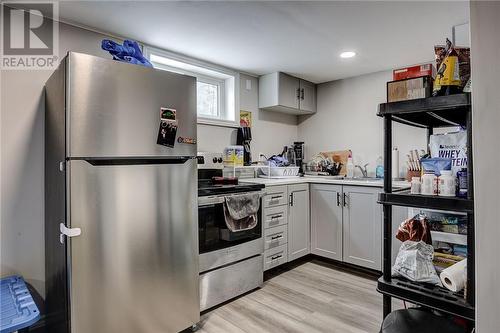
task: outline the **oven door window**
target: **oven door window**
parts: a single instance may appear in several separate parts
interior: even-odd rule
[[[198,215],[199,229],[199,248],[200,254],[237,245],[252,240],[262,237],[261,210],[260,208],[257,215],[258,222],[254,229],[232,233],[227,227],[225,221],[222,202],[219,204],[208,205],[199,207]]]

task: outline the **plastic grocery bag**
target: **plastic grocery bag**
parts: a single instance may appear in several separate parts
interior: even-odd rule
[[[434,250],[433,246],[429,245],[422,241],[417,242],[411,241],[404,241],[400,248],[394,265],[392,269],[392,276],[397,277],[402,276],[412,281],[419,282],[423,282],[443,286],[437,274],[432,262]]]

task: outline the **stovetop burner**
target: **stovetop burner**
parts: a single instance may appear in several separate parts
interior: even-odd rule
[[[263,188],[264,188],[264,184],[249,184],[227,185],[216,185],[212,184],[211,180],[198,180],[198,196],[208,196],[213,195],[228,194],[245,192],[258,191]]]
[[[205,196],[227,194],[246,192],[257,191],[265,187],[263,184],[257,184],[241,183],[236,185],[232,184],[223,185],[219,184],[212,184],[212,177],[218,177],[222,176],[222,170],[210,169],[198,169],[198,196]]]

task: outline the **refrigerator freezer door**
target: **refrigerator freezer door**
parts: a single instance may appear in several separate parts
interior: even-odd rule
[[[69,53],[68,62],[69,73],[67,81],[67,98],[69,126],[67,128],[67,153],[69,157],[157,156],[196,156],[196,141],[189,143],[179,142],[179,138],[196,140],[197,123],[196,104],[196,79],[192,77],[77,53]],[[157,143],[158,135],[160,130],[160,108],[176,109],[177,130],[174,149]]]
[[[177,332],[189,327],[199,321],[198,243],[196,185],[196,159],[191,159],[181,164],[136,164],[127,165],[93,164],[83,160],[73,160],[69,162],[70,196],[69,217],[70,228],[81,228],[81,235],[67,239],[69,252],[71,333],[98,333],[115,332],[126,333],[149,332]]]

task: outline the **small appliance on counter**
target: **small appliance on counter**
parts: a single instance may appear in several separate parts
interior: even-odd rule
[[[237,143],[235,143],[239,146],[243,146],[243,157],[244,165],[247,166],[251,165],[252,162],[250,146],[251,139],[252,141],[251,128],[249,127],[239,127],[237,133]]]
[[[295,165],[300,168],[299,169],[299,174],[303,175],[304,173],[304,168],[303,166],[305,153],[304,152],[304,142],[294,142],[293,144],[293,148],[295,152]]]

